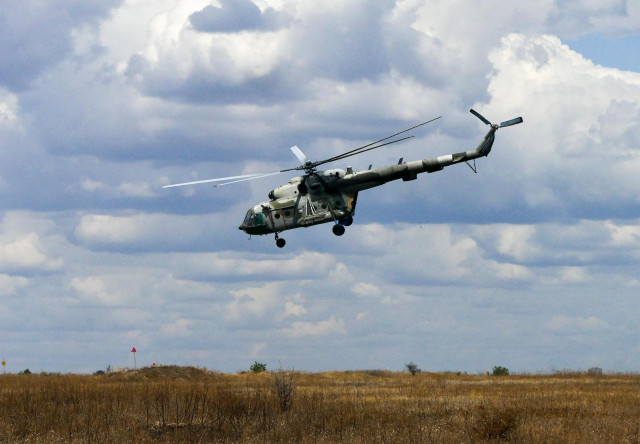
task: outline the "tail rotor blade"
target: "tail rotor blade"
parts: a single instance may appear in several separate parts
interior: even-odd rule
[[[473,109],[470,109],[470,112],[487,125],[491,125],[491,123],[485,118],[480,114]]]
[[[517,124],[522,123],[523,121],[522,117],[518,117],[501,123],[500,125],[501,129],[503,127],[511,126]]]

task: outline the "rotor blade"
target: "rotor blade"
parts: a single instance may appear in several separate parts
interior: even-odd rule
[[[416,136],[409,136],[403,138],[378,145],[353,153],[343,153],[342,155],[329,159],[322,161],[310,163],[313,168],[323,164],[339,160],[360,154],[368,151],[399,142],[415,137]],[[290,171],[301,170],[305,168],[304,164],[303,166],[282,170],[280,172],[286,172]]]
[[[470,109],[470,112],[482,121],[487,125],[491,125],[491,123],[479,113],[472,109]]]
[[[389,136],[370,143],[366,145],[354,149],[346,152],[342,154],[319,162],[323,163],[327,163],[341,158],[345,155],[349,155],[365,148],[367,148],[378,143],[389,139],[396,136],[407,132],[414,129],[432,122],[441,118],[442,116],[438,117],[430,120],[419,124],[412,127]]]
[[[310,160],[307,157],[297,146],[294,146],[290,148],[290,149],[300,162],[303,165]]]
[[[168,185],[163,186],[162,188],[167,188],[198,184],[216,182],[220,181],[241,179],[244,180],[250,180],[253,178],[258,178],[278,174],[282,171],[273,171],[275,172],[262,173],[258,173],[227,177],[203,180],[183,183],[174,184]]]
[[[343,159],[349,157],[382,147],[406,140],[416,136],[408,136],[403,138],[378,145],[353,153],[348,154],[348,153],[335,157],[330,160],[324,161],[317,164],[321,164]]]
[[[522,117],[518,117],[501,123],[500,126],[500,128],[509,126],[517,124],[524,122],[523,121]]]
[[[276,172],[266,173],[259,175],[255,176],[236,180],[219,184],[215,184],[212,186],[216,187],[219,187],[235,183],[252,180],[275,175],[280,174],[280,171]]]

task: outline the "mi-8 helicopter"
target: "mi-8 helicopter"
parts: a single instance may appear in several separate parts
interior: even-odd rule
[[[475,150],[446,155],[428,159],[406,162],[401,158],[398,164],[359,172],[354,172],[351,167],[347,167],[346,171],[338,168],[324,171],[316,169],[321,165],[340,160],[408,139],[414,136],[394,138],[440,118],[441,116],[336,156],[320,161],[311,161],[296,145],[290,148],[301,164],[297,167],[264,173],[250,174],[167,185],[162,188],[217,182],[216,187],[270,176],[291,171],[304,171],[304,175],[292,178],[289,183],[268,192],[269,201],[263,202],[249,209],[239,229],[250,235],[260,235],[275,234],[276,245],[280,248],[285,246],[285,240],[278,235],[286,230],[331,222],[335,222],[332,229],[334,235],[341,236],[345,233],[345,227],[352,224],[359,192],[398,179],[405,181],[415,180],[420,173],[432,173],[454,164],[465,162],[476,172],[475,159],[489,154],[495,139],[495,132],[500,128],[522,123],[523,119],[519,117],[497,124],[492,124],[472,108],[470,112],[491,128]],[[474,161],[474,165],[469,164],[470,159]]]

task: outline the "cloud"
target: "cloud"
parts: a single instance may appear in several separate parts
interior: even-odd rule
[[[254,317],[272,316],[277,307],[281,305],[280,294],[284,291],[281,285],[275,283],[271,283],[260,287],[246,288],[230,292],[233,296],[234,300],[227,305],[228,316],[233,319],[239,319],[243,318],[247,315]]]
[[[500,234],[497,245],[497,250],[502,254],[512,257],[517,260],[522,260],[533,255],[540,254],[536,247],[528,243],[529,239],[535,232],[535,227],[531,226],[511,226],[498,228]]]
[[[302,321],[297,321],[292,324],[290,328],[286,328],[282,330],[283,334],[296,338],[309,336],[313,337],[318,336],[339,335],[343,335],[347,334],[343,319],[336,319],[333,315],[328,319],[314,322]]]
[[[634,4],[613,0],[598,2],[592,2],[588,0],[581,0],[573,2],[557,2],[559,7],[550,11],[548,18],[548,25],[553,31],[560,32],[569,37],[584,34],[588,32],[605,30],[610,33],[614,34],[634,32],[639,29],[638,20],[640,16],[640,10]]]
[[[28,87],[32,81],[43,73],[48,68],[58,63],[73,52],[73,31],[88,26],[94,26],[114,8],[121,4],[122,0],[111,0],[103,2],[87,2],[76,0],[62,2],[47,0],[33,4],[16,2],[3,5],[3,12],[0,18],[0,52],[4,55],[0,61],[0,71],[3,75],[0,79],[0,83],[13,90],[20,91]]]
[[[148,213],[141,213],[132,215],[86,214],[80,217],[75,230],[75,239],[81,244],[97,250],[126,251],[147,251],[157,249],[159,243],[163,245],[162,250],[169,251],[178,251],[195,248],[208,251],[225,244],[214,238],[224,232],[237,233],[237,227],[228,224],[223,214],[186,216],[166,214]],[[223,229],[215,229],[223,226],[223,218],[225,222]]]
[[[437,76],[442,69],[453,69],[443,65],[444,56],[438,43],[410,28],[396,25],[407,25],[407,18],[394,16],[393,4],[385,0],[371,2],[337,3],[321,8],[315,3],[304,3],[296,7],[296,20],[275,32],[249,32],[230,34],[202,34],[185,25],[187,20],[198,30],[230,31],[244,29],[263,29],[268,16],[286,17],[286,13],[267,8],[258,19],[256,6],[248,1],[223,3],[221,7],[211,5],[187,17],[180,6],[165,16],[154,29],[147,49],[131,57],[128,63],[127,74],[135,86],[145,94],[181,101],[204,103],[274,103],[304,100],[322,85],[322,80],[352,82],[368,79],[374,81],[384,75],[399,73],[408,75]],[[234,15],[234,20],[224,19],[229,29],[218,28],[222,15]],[[240,16],[236,19],[236,8],[249,9]],[[446,82],[446,77],[439,76],[437,82]],[[288,22],[280,18],[274,21]]]
[[[568,214],[585,218],[628,217],[635,212],[628,209],[639,207],[633,190],[637,185],[637,178],[629,173],[636,161],[636,149],[627,143],[617,146],[602,136],[602,126],[613,125],[620,131],[635,130],[635,118],[640,101],[640,91],[637,86],[639,75],[596,66],[550,36],[528,38],[516,33],[503,38],[501,49],[492,51],[490,57],[495,69],[488,90],[492,97],[488,108],[500,110],[499,114],[509,116],[523,109],[526,124],[518,129],[518,141],[512,138],[513,134],[506,131],[498,143],[506,147],[513,146],[510,169],[520,171],[522,180],[517,184],[503,177],[499,179],[502,187],[515,193],[502,193],[502,198],[511,201],[524,199],[528,211],[541,212],[549,217],[553,214],[560,216]],[[622,101],[635,104],[625,115],[616,111]],[[547,98],[536,106],[530,105],[538,96]],[[499,159],[492,167],[506,168]],[[528,140],[538,140],[535,144],[523,143]]]
[[[0,245],[0,269],[7,270],[34,270],[52,271],[60,269],[64,263],[63,258],[54,258],[50,257],[46,250],[37,233],[32,232],[12,241]]]
[[[155,197],[158,195],[152,191],[150,185],[147,183],[132,183],[126,182],[118,186],[118,191],[124,195],[130,197]]]
[[[145,234],[145,230],[146,222],[150,222],[154,219],[147,216],[127,217],[115,217],[107,215],[87,215],[82,217],[76,231],[77,236],[85,241],[89,241],[107,243],[129,243],[137,240]]]
[[[477,245],[470,237],[454,235],[450,227],[445,225],[431,225],[423,227],[417,226],[400,225],[391,230],[384,226],[373,224],[361,228],[356,235],[362,248],[366,248],[379,254],[373,261],[384,267],[394,269],[396,280],[414,282],[424,280],[443,282],[459,279],[470,274],[471,259],[477,256]],[[410,248],[413,252],[411,260],[406,259],[405,254]]]
[[[360,296],[376,296],[381,293],[381,289],[377,286],[373,284],[366,282],[359,282],[351,287],[351,291],[356,294]]]
[[[299,304],[295,304],[295,303],[291,301],[287,301],[285,304],[285,316],[299,316],[304,314],[307,313],[307,310],[303,305]]]
[[[585,317],[570,317],[563,315],[559,315],[554,317],[546,323],[544,327],[549,331],[556,334],[591,334],[603,331],[609,329],[609,324],[593,316]]]
[[[617,225],[610,221],[605,222],[605,227],[611,232],[611,244],[617,247],[629,247],[637,249],[640,248],[640,226],[628,224],[622,225]]]
[[[29,282],[28,278],[17,276],[12,276],[5,274],[0,274],[0,293],[2,296],[15,294],[18,290],[24,288],[28,286]]]
[[[588,282],[590,279],[589,273],[586,269],[578,267],[562,267],[559,271],[560,278],[565,282],[570,282],[581,283]]]
[[[76,291],[82,299],[90,303],[96,303],[111,306],[122,304],[125,300],[124,295],[118,291],[112,291],[107,284],[102,278],[95,276],[90,276],[83,278],[73,278],[69,284],[70,288]]]
[[[290,19],[284,13],[280,13],[271,8],[266,8],[263,12],[250,0],[220,0],[220,6],[208,5],[203,9],[194,13],[189,16],[189,21],[197,31],[204,32],[235,32],[251,30],[273,30],[286,25]]]
[[[105,188],[105,184],[99,181],[95,181],[88,178],[86,178],[82,181],[81,186],[83,190],[90,192],[94,192],[98,190],[103,189]]]
[[[259,359],[260,356],[264,353],[267,348],[268,344],[265,342],[257,342],[259,343],[252,344],[249,350],[249,357],[252,359]]]
[[[17,365],[61,371],[94,370],[94,362],[128,365],[132,343],[154,360],[236,371],[256,359],[274,362],[284,358],[300,369],[400,367],[428,341],[432,369],[476,370],[510,359],[509,368],[561,368],[599,354],[612,362],[628,355],[629,338],[635,336],[638,280],[640,188],[638,152],[640,105],[639,74],[598,66],[561,41],[595,31],[614,36],[638,30],[637,10],[618,2],[471,3],[464,1],[312,1],[210,2],[206,0],[164,0],[145,2],[11,6],[3,16],[0,45],[24,48],[23,54],[6,50],[0,99],[0,199],[4,206],[0,228],[0,311],[8,319],[2,336]],[[236,228],[248,207],[265,199],[267,191],[289,180],[289,175],[213,190],[209,187],[161,190],[162,184],[295,166],[287,147],[297,144],[312,159],[324,159],[443,113],[443,120],[415,132],[416,139],[353,159],[352,167],[359,169],[474,149],[488,129],[467,112],[471,106],[496,123],[522,114],[525,124],[500,130],[490,158],[478,160],[478,175],[461,165],[361,193],[355,223],[338,239],[327,225],[286,232],[287,248],[275,249],[272,236],[247,238]],[[537,350],[547,351],[542,364]]]
[[[14,94],[12,94],[0,88],[0,129],[15,127],[18,123],[18,97]]]
[[[179,319],[171,323],[165,325],[161,327],[161,330],[166,336],[173,337],[185,338],[191,336],[192,332],[189,328],[193,325],[193,321],[188,319]]]

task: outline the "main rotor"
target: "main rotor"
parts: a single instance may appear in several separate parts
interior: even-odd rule
[[[317,167],[324,164],[340,160],[379,148],[403,141],[415,137],[413,136],[408,136],[393,140],[389,140],[414,129],[432,122],[441,118],[441,116],[435,118],[381,139],[375,141],[333,157],[319,161],[312,161],[296,146],[291,147],[291,150],[300,162],[300,166],[274,171],[263,173],[257,173],[204,180],[168,185],[162,187],[166,188],[206,183],[219,182],[225,182],[223,183],[215,184],[214,187],[218,187],[234,183],[256,179],[276,175],[284,172],[297,171],[304,171],[307,176],[313,174],[317,171]]]
[[[318,166],[328,163],[340,160],[379,148],[403,141],[414,137],[416,136],[408,136],[382,143],[383,142],[398,136],[414,129],[432,122],[441,118],[441,116],[435,118],[381,139],[375,141],[333,157],[319,161],[310,161],[306,155],[296,146],[291,147],[291,150],[301,163],[302,165],[292,168],[281,170],[279,171],[282,172],[301,170],[308,174],[312,174],[316,172]]]

